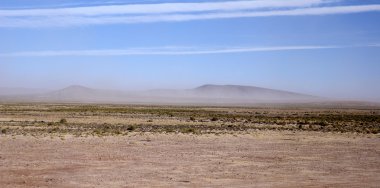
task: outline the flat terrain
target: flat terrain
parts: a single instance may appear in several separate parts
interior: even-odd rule
[[[326,187],[378,187],[380,183],[380,138],[379,134],[380,120],[380,110],[375,108],[327,108],[296,106],[242,108],[236,107],[195,107],[161,106],[56,104],[0,104],[0,187],[147,187]]]
[[[0,136],[0,187],[50,186],[59,187],[119,187],[123,186],[134,187],[150,186],[161,187],[170,186],[174,187],[183,186],[197,187],[201,186],[222,187],[269,187],[377,187],[380,183],[380,138],[373,135],[366,137],[347,134],[333,134],[302,132],[297,133],[287,132],[260,131],[256,133],[235,136],[231,134],[219,135],[166,134],[158,133],[134,133],[127,136],[87,137],[77,137],[67,136],[62,139],[57,137],[5,136]]]
[[[2,133],[14,135],[33,135],[50,134],[62,135],[66,134],[85,135],[96,135],[100,136],[126,134],[133,132],[192,133],[196,134],[225,133],[245,133],[256,130],[301,131],[332,132],[346,132],[366,134],[375,134],[380,133],[380,107],[330,108],[325,108],[310,106],[266,106],[246,108],[242,107],[207,107],[185,106],[159,106],[125,105],[97,105],[65,104],[0,104],[0,128]]]

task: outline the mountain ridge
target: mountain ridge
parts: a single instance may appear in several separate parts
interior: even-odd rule
[[[291,94],[308,96],[312,97],[312,95],[309,95],[295,92],[282,90],[265,88],[263,87],[252,86],[236,85],[222,85],[210,84],[207,84],[194,88],[194,90],[212,90],[221,92],[222,91],[226,89],[228,90],[237,92],[238,91],[246,93],[257,92],[271,92],[284,93]]]
[[[190,89],[179,90],[169,89],[162,89],[142,91],[137,91],[131,92],[114,90],[96,89],[80,85],[73,85],[57,90],[45,93],[16,98],[17,99],[24,99],[24,101],[55,102],[99,102],[104,103],[108,102],[117,103],[117,102],[124,103],[184,103],[209,104],[234,104],[267,103],[289,103],[310,102],[321,100],[321,98],[309,95],[294,92],[265,88],[252,86],[206,84]]]

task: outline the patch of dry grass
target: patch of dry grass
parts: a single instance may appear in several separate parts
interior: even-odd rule
[[[258,107],[254,108],[240,107],[192,107],[170,106],[114,105],[93,105],[71,104],[2,104],[0,110],[0,124],[1,134],[63,134],[86,135],[122,135],[131,132],[154,132],[203,134],[208,133],[235,133],[260,130],[293,131],[343,132],[352,132],[366,134],[378,134],[380,130],[380,110],[368,108],[357,109],[335,108],[285,107]]]

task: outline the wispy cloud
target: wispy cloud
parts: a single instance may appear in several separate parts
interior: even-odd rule
[[[0,10],[0,27],[44,27],[89,25],[112,24],[148,23],[152,22],[174,22],[198,20],[254,17],[287,16],[320,15],[357,13],[362,12],[380,11],[380,5],[375,5],[329,6],[331,2],[337,2],[332,0],[256,0],[254,1],[228,1],[224,2],[180,3],[141,4],[97,6],[65,8],[39,9]]]
[[[237,11],[254,9],[265,8],[275,8],[298,7],[303,7],[322,4],[325,0],[258,0],[254,1],[237,1],[215,2],[189,3],[171,3],[149,4],[116,5],[99,6],[81,7],[66,8],[44,9],[9,10],[0,10],[0,16],[71,16],[96,16],[109,15],[132,14],[152,14],[175,13],[194,12],[217,11]]]
[[[153,55],[195,55],[218,54],[240,53],[257,52],[280,51],[303,50],[331,49],[351,48],[368,47],[380,47],[380,44],[372,44],[370,45],[349,45],[345,46],[339,45],[330,45],[322,46],[318,45],[296,46],[281,46],[259,47],[215,47],[211,48],[187,47],[169,47],[147,48],[114,49],[98,50],[76,50],[54,51],[34,51],[22,52],[4,53],[0,53],[0,57],[44,57],[67,56],[122,56]]]

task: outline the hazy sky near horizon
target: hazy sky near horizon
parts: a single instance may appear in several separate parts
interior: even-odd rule
[[[129,90],[139,90],[161,88],[185,89],[205,84],[225,84],[248,85],[286,90],[328,97],[380,101],[380,2],[376,0],[258,0],[236,1],[190,0],[186,1],[164,0],[144,0],[140,1],[104,0],[89,1],[79,0],[1,0],[0,5],[0,87],[16,87],[57,89],[75,84],[98,88]]]

